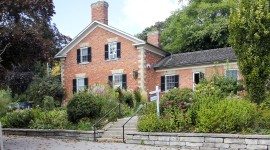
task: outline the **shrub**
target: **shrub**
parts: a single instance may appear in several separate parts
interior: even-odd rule
[[[129,107],[133,108],[134,106],[134,98],[132,92],[119,89],[117,90],[119,93],[119,99],[120,103],[124,103],[128,105]]]
[[[32,110],[18,110],[20,111],[15,111],[7,114],[3,119],[2,122],[3,120],[3,127],[8,128],[28,128],[30,123],[34,118],[34,114]]]
[[[165,94],[164,95],[161,99],[161,103],[160,104],[161,108],[161,112],[165,111],[164,110],[164,105],[165,107],[167,102],[168,104],[168,102],[172,105],[173,105],[177,106],[180,102],[182,105],[182,107],[187,108],[190,106],[193,101],[193,93],[192,89],[185,88],[181,89],[175,88],[177,89],[173,89],[169,90],[169,92]]]
[[[43,102],[43,106],[45,110],[53,110],[55,107],[55,102],[53,97],[49,96],[45,96]]]
[[[197,114],[196,126],[198,131],[201,132],[205,132],[226,133],[239,132],[244,131],[253,126],[254,124],[256,113],[256,105],[253,104],[248,101],[234,98],[232,99],[227,98],[222,100],[219,100],[213,96],[209,98],[205,97],[205,99],[201,99],[201,100],[197,102],[200,103],[199,108]]]
[[[57,77],[36,77],[34,80],[29,86],[27,90],[27,94],[30,100],[34,101],[35,105],[38,105],[43,106],[43,101],[45,97],[46,96],[50,96],[54,98],[56,102],[61,103],[63,95],[64,95],[64,91],[60,81]]]
[[[33,110],[33,111],[35,118],[30,123],[30,128],[39,129],[66,129],[66,127],[71,123],[67,121],[69,120],[68,119],[66,110],[57,110],[47,111],[43,111],[39,109],[38,109]]]
[[[100,116],[101,109],[102,107],[102,103],[99,101],[102,101],[99,97],[95,96],[92,94],[91,93],[81,92],[82,93],[75,94],[69,102],[67,106],[67,108],[68,120],[75,123],[78,123],[81,118],[87,117],[92,118],[96,118]]]
[[[11,95],[9,91],[4,90],[0,90],[0,117],[5,115],[8,109],[9,102],[10,104],[11,102]]]

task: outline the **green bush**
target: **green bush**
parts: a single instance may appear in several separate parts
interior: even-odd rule
[[[46,110],[53,110],[55,107],[55,102],[53,97],[49,96],[45,96],[43,102],[43,108]]]
[[[177,89],[172,89],[167,92],[169,93],[165,93],[163,97],[162,96],[160,105],[161,109],[161,112],[163,112],[166,105],[168,102],[172,105],[173,105],[177,106],[180,102],[183,106],[182,107],[186,108],[190,107],[190,106],[193,101],[193,93],[192,89],[185,88],[181,89],[175,88]]]
[[[77,94],[76,94],[72,97],[67,106],[67,108],[68,120],[74,123],[78,123],[80,119],[84,118],[85,117],[92,118],[96,118],[100,116],[101,111],[102,107],[102,102],[101,104],[102,99],[101,98],[90,93],[82,92]]]
[[[31,121],[34,120],[34,114],[32,110],[18,110],[20,111],[15,111],[7,114],[7,115],[3,117],[2,122],[3,120],[3,127],[6,128],[28,128]]]
[[[67,114],[66,110],[57,110],[47,111],[43,111],[39,109],[35,109],[34,111],[33,109],[34,118],[30,123],[30,128],[37,129],[66,129],[68,125],[72,124],[69,121],[68,123]]]
[[[10,92],[5,90],[0,90],[0,117],[5,115],[8,110],[8,105],[10,104],[12,99],[11,96]]]
[[[134,106],[134,100],[133,93],[129,91],[119,89],[117,90],[119,93],[119,99],[120,103],[124,103],[128,105],[129,107],[133,108]]]
[[[213,96],[214,97],[206,97],[195,103],[200,103],[198,108],[197,115],[196,125],[198,132],[204,132],[227,133],[232,133],[245,131],[253,126],[254,124],[255,119],[256,115],[256,105],[253,104],[248,101],[234,98],[230,99],[228,98],[221,100]]]
[[[50,96],[54,98],[55,102],[56,102],[60,105],[62,100],[63,94],[64,96],[64,91],[60,81],[57,77],[36,77],[31,83],[28,88],[26,92],[29,98],[29,100],[33,101],[35,105],[38,105],[43,107],[43,101],[45,97],[46,96]]]

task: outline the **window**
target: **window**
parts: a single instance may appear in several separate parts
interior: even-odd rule
[[[117,47],[116,43],[112,43],[110,44],[109,45],[109,59],[112,60],[117,58]]]
[[[117,88],[119,87],[125,89],[127,88],[127,79],[126,74],[114,74],[111,76],[109,76],[109,83],[113,88]]]
[[[73,79],[73,93],[76,93],[77,91],[77,93],[82,91],[88,88],[88,78],[75,78],[77,79]]]
[[[201,72],[194,72],[193,75],[193,90],[196,90],[196,85],[200,83],[199,82],[204,80],[205,78],[205,73]]]
[[[114,74],[113,77],[113,86],[114,88],[118,88],[118,87],[122,88],[122,74]]]
[[[166,91],[174,88],[178,88],[179,86],[179,75],[168,75],[164,76],[161,76],[161,91]]]
[[[89,47],[84,47],[77,50],[77,61],[78,65],[80,63],[84,63],[91,62],[91,48]]]
[[[236,80],[238,79],[238,71],[236,70],[226,70],[226,78],[228,78]]]
[[[105,45],[105,60],[114,60],[121,57],[121,43],[119,42],[113,42],[115,43],[110,43]]]

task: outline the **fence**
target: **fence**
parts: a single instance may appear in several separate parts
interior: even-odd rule
[[[4,150],[3,147],[3,138],[2,129],[2,125],[0,121],[0,150]]]

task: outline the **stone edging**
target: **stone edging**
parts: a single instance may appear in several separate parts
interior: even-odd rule
[[[185,149],[216,150],[225,150],[227,149],[234,150],[255,149],[270,150],[270,135],[251,135],[229,134],[222,134],[200,133],[165,133],[143,132],[129,132],[126,136],[126,143],[133,144],[140,144],[160,146],[167,146],[181,148]]]
[[[3,134],[6,135],[10,135],[29,136],[34,136],[52,138],[67,139],[82,140],[93,141],[94,132],[92,131],[88,131],[70,130],[55,130],[37,129],[21,129],[7,128],[3,128]],[[97,138],[102,136],[101,135],[103,134],[103,130],[98,130],[96,134]]]

